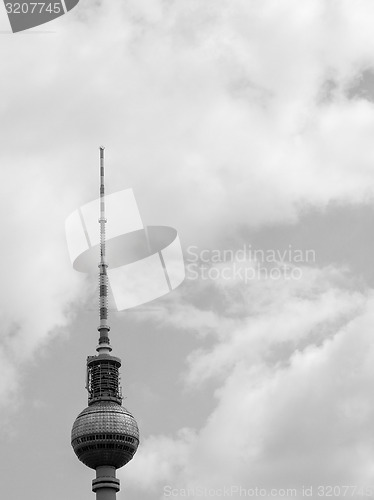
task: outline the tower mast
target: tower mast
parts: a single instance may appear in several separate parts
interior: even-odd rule
[[[108,284],[106,254],[105,225],[107,221],[105,211],[105,194],[104,161],[104,148],[102,145],[100,148],[100,216],[99,220],[100,228],[100,261],[98,266],[100,270],[99,275],[99,305],[100,323],[98,330],[100,333],[99,344],[96,350],[100,353],[109,353],[112,349],[110,346],[109,336],[108,335],[110,328],[107,323],[108,317]]]

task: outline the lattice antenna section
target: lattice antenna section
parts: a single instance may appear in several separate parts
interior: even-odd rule
[[[99,277],[99,308],[100,324],[98,328],[100,333],[99,342],[97,349],[98,353],[108,353],[112,350],[110,344],[108,333],[111,330],[107,323],[108,319],[108,282],[107,269],[108,265],[106,261],[106,250],[105,245],[106,241],[105,234],[105,225],[107,221],[105,213],[105,190],[104,167],[104,147],[100,147],[100,216],[99,220],[100,228],[100,248]]]

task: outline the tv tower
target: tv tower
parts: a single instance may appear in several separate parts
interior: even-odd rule
[[[120,481],[116,477],[116,469],[122,467],[132,459],[137,449],[139,442],[139,431],[136,421],[131,413],[121,405],[122,399],[119,370],[121,366],[121,360],[111,355],[112,348],[109,341],[108,310],[107,296],[108,290],[107,264],[105,250],[105,225],[107,221],[105,217],[104,158],[104,147],[100,147],[100,248],[99,277],[99,302],[100,324],[98,328],[99,334],[99,342],[96,348],[98,354],[87,358],[87,377],[86,386],[88,393],[88,406],[78,416],[73,425],[71,435],[71,444],[79,460],[89,467],[96,470],[96,478],[92,482],[92,489],[96,494],[96,500],[115,500],[116,494],[120,488]]]

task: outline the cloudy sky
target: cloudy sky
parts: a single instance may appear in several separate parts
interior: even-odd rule
[[[111,311],[113,353],[121,357],[124,404],[135,414],[141,430],[141,445],[133,461],[118,472],[122,487],[117,499],[149,500],[190,496],[211,498],[260,488],[270,498],[302,498],[308,488],[315,498],[329,494],[317,487],[335,486],[334,497],[365,498],[374,496],[374,273],[373,269],[374,175],[374,3],[370,0],[183,0],[81,0],[75,9],[55,21],[26,32],[11,35],[4,9],[0,9],[0,124],[2,263],[0,354],[0,465],[1,493],[7,500],[92,499],[91,482],[95,474],[76,459],[70,445],[70,429],[77,414],[86,406],[85,359],[94,353],[97,341],[96,280],[74,271],[69,261],[64,230],[66,216],[98,195],[98,146],[106,145],[108,193],[132,186],[145,224],[172,226],[179,231],[185,257],[187,280],[173,293],[126,312]]]

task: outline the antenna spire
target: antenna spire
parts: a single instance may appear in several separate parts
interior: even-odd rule
[[[104,148],[102,145],[100,148],[100,216],[99,220],[100,228],[100,261],[98,265],[99,269],[99,302],[100,324],[97,330],[100,332],[99,343],[96,349],[99,353],[108,353],[112,350],[109,339],[108,332],[111,330],[107,323],[108,315],[108,286],[107,267],[105,249],[105,225],[107,221],[105,214],[105,195],[104,172]]]

